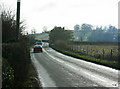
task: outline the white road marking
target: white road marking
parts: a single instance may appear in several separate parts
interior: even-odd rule
[[[93,63],[82,60],[79,60],[75,58],[73,58],[63,54],[56,51],[51,48],[51,52],[52,50],[55,51],[58,55],[62,55],[60,56],[65,57],[69,59],[73,59],[77,62],[88,63],[86,64],[91,66],[89,67],[94,67],[92,66],[105,70],[106,72],[106,70],[117,75],[118,74],[118,70],[111,68],[106,66],[100,65]]]
[[[38,61],[35,57],[34,54],[31,54],[31,58],[34,65],[38,73],[39,80],[41,81],[42,85],[42,87],[46,89],[46,87],[56,87],[56,86],[55,82],[51,79],[49,75],[45,69]]]
[[[63,63],[65,64],[63,66],[68,68],[68,67],[76,71],[76,73],[78,73],[84,77],[85,77],[95,82],[96,83],[97,83],[105,87],[118,87],[118,81],[114,81],[104,77],[105,76],[101,76],[89,71],[83,69],[80,71],[78,67],[75,66],[70,64],[70,63],[64,61],[51,55],[45,50],[44,51],[45,53],[53,59],[54,59],[60,63],[64,64]],[[111,69],[107,68],[105,69],[109,69],[107,70],[114,72],[112,71],[117,72],[119,72],[115,70],[110,68]],[[104,68],[106,67],[101,67]]]

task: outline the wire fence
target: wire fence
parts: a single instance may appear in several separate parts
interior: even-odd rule
[[[103,59],[114,61],[118,61],[118,46],[103,46],[89,45],[69,45],[68,44],[67,49],[78,53],[84,55],[92,56],[93,57]]]

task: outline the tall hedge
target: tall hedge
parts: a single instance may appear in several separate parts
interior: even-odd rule
[[[23,84],[27,77],[28,71],[28,66],[31,61],[30,60],[30,56],[28,44],[28,38],[24,36],[23,36],[21,32],[25,29],[25,24],[22,23],[24,22],[20,22],[20,27],[19,31],[20,30],[19,34],[20,36],[19,40],[20,41],[16,40],[16,34],[18,33],[16,33],[18,29],[16,29],[16,17],[14,12],[9,9],[8,10],[1,6],[1,3],[0,6],[0,10],[1,8],[0,15],[0,16],[2,20],[2,59],[3,57],[6,61],[5,63],[3,60],[3,67],[2,72],[6,75],[7,75],[8,72],[12,70],[11,69],[13,70],[12,75],[14,76],[13,83],[14,81],[13,86],[12,86],[9,83],[9,78],[7,79],[6,80],[7,76],[5,76],[3,78],[3,87],[9,86],[10,89],[10,85],[11,87],[24,87],[23,86]],[[7,61],[7,66],[6,64]],[[7,67],[7,71],[6,69]],[[14,88],[11,88],[12,89]]]
[[[29,65],[31,61],[30,62],[30,57],[29,50],[26,43],[20,42],[16,43],[11,43],[3,44],[2,47],[3,48],[2,51],[2,57],[6,59],[7,59],[8,63],[10,64],[14,71],[14,75],[15,85],[14,83],[15,87],[17,86],[21,86],[23,82],[27,77],[28,69],[28,65]]]

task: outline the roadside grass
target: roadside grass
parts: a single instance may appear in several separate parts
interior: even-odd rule
[[[112,68],[119,69],[120,69],[120,65],[118,61],[112,61],[98,58],[95,58],[90,56],[82,55],[79,53],[68,50],[60,49],[56,48],[52,48],[60,52],[69,56],[70,56],[84,60],[95,63],[102,65],[104,65]]]
[[[28,76],[27,74],[28,77],[25,82],[24,85],[26,87],[30,87],[32,89],[37,89],[35,88],[39,89],[43,89],[41,83],[39,81],[38,77],[37,72],[34,67],[32,63],[30,63],[28,69]]]
[[[118,45],[109,45],[111,44],[106,45],[102,44],[96,45],[91,45],[87,44],[89,45],[85,44],[87,45],[79,44],[75,44],[67,46],[70,47],[67,49],[70,49],[76,52],[80,52],[79,53],[90,55],[88,56],[99,57],[101,59],[113,60],[114,62],[114,60],[117,61],[118,59]]]
[[[28,76],[27,74],[28,77],[24,84],[26,88],[27,87],[30,87],[32,89],[43,89],[41,82],[39,80],[38,75],[36,69],[32,63],[32,61],[31,61],[28,67]],[[34,44],[33,44],[29,46],[30,52],[33,48]]]

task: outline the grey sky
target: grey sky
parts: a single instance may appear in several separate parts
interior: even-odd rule
[[[120,0],[21,0],[21,20],[24,19],[26,20],[27,28],[27,29],[30,33],[31,29],[35,28],[37,32],[42,32],[44,26],[47,26],[48,30],[50,30],[55,26],[64,26],[69,29],[73,29],[73,28],[75,24],[79,24],[86,23],[91,24],[94,26],[103,26],[111,24],[112,25],[117,27],[118,25],[118,1]],[[16,6],[17,0],[2,0],[2,2],[4,2],[6,6],[11,8],[12,10],[16,10]]]

